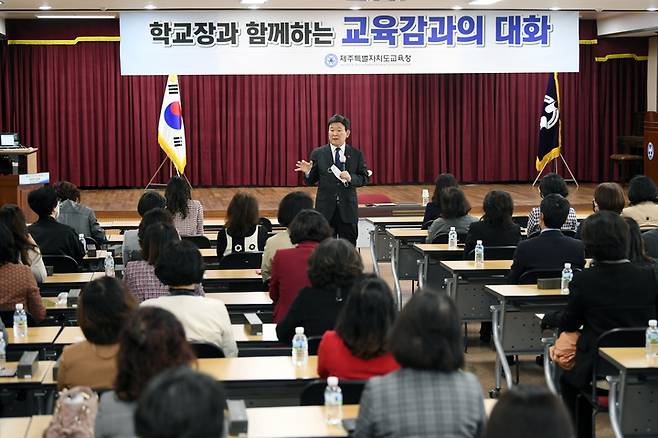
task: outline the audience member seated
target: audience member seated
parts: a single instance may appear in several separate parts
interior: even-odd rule
[[[225,394],[221,384],[207,375],[192,370],[186,367],[181,367],[165,371],[156,377],[147,387],[139,401],[135,416],[135,433],[141,438],[194,438],[223,437],[227,435],[224,426]]]
[[[306,336],[322,336],[325,331],[333,329],[338,315],[353,284],[363,273],[363,264],[359,253],[351,243],[343,239],[328,238],[318,245],[311,255],[308,262],[308,274],[312,287],[306,287],[301,290],[291,305],[285,317],[276,327],[279,342],[290,343],[295,333],[295,327],[304,327]]]
[[[131,261],[141,260],[141,251],[138,238],[138,230],[134,229],[125,231],[122,246],[122,258],[124,266]],[[164,209],[166,206],[166,201],[164,197],[155,191],[147,191],[143,193],[138,202],[137,211],[143,222],[146,213],[154,209]],[[167,222],[173,223],[173,219],[168,212],[170,218]]]
[[[435,182],[435,187],[430,202],[426,205],[423,220],[423,224],[436,219],[440,217],[441,213],[440,194],[443,189],[449,187],[459,187],[457,180],[451,173],[445,173],[438,176]]]
[[[201,203],[197,200],[193,200],[191,196],[191,187],[187,181],[180,177],[175,176],[170,179],[165,191],[166,205],[167,210],[172,214],[175,227],[181,236],[188,236],[203,235],[203,208]]]
[[[126,323],[125,329],[121,332],[117,364],[117,375],[112,391],[105,392],[101,397],[95,424],[95,436],[99,438],[110,437],[135,437],[133,417],[139,397],[152,379],[166,369],[193,364],[196,360],[193,350],[185,338],[185,333],[181,324],[171,312],[157,308],[140,308]]]
[[[543,197],[540,207],[540,234],[536,237],[519,242],[513,258],[511,269],[507,277],[508,282],[516,283],[524,272],[535,269],[548,270],[562,270],[565,263],[571,263],[571,269],[583,269],[585,264],[585,255],[583,241],[562,235],[561,229],[571,210],[567,199],[557,194],[550,194]]]
[[[641,229],[652,229],[658,227],[658,200],[656,199],[658,195],[658,189],[650,177],[642,175],[637,175],[631,179],[629,183],[628,196],[630,205],[622,210],[622,216],[633,218],[638,224]]]
[[[301,210],[294,219],[289,228],[291,242],[297,247],[277,250],[272,263],[272,275],[269,287],[269,294],[273,301],[274,306],[273,317],[273,322],[277,323],[283,320],[290,306],[301,289],[310,286],[310,282],[307,271],[308,259],[320,242],[330,237],[333,232],[325,217],[320,213],[314,210]]]
[[[623,190],[619,184],[611,182],[606,182],[598,185],[594,191],[594,197],[592,203],[592,207],[594,214],[598,211],[610,211],[621,214],[626,202]],[[582,222],[578,227],[576,234],[576,238],[581,239],[581,234]]]
[[[313,201],[310,195],[305,192],[298,191],[289,193],[280,201],[277,218],[279,225],[286,228],[286,231],[278,232],[268,238],[265,244],[262,258],[261,271],[262,278],[264,283],[269,282],[271,275],[272,260],[276,252],[280,249],[293,248],[294,246],[290,239],[289,230],[289,226],[299,211],[313,208]]]
[[[638,225],[633,218],[625,217],[623,218],[629,228],[629,254],[628,259],[632,263],[652,269],[658,281],[658,265],[657,261],[646,254],[642,238],[642,234]]]
[[[449,187],[442,190],[440,194],[440,198],[441,212],[440,217],[433,222],[428,231],[427,243],[432,243],[439,236],[448,234],[451,227],[455,227],[457,233],[463,235],[467,233],[471,223],[479,221],[477,218],[467,213],[472,209],[462,190],[456,187]]]
[[[75,230],[70,226],[57,222],[57,218],[59,213],[59,209],[56,191],[51,187],[45,186],[32,191],[28,195],[28,203],[30,207],[39,217],[37,221],[28,227],[28,231],[33,237],[40,249],[43,255],[66,255],[71,257],[80,263],[85,255],[84,249]]]
[[[477,240],[482,240],[484,246],[516,246],[521,238],[519,225],[514,223],[512,217],[514,206],[512,198],[507,192],[501,191],[489,191],[485,197],[483,203],[483,208],[484,214],[478,222],[471,223],[466,238],[464,253],[464,258],[469,259],[473,256],[469,253],[475,248]]]
[[[591,437],[591,407],[584,397],[578,397],[579,390],[590,385],[592,374],[592,364],[598,354],[594,345],[601,334],[610,329],[623,327],[646,326],[648,320],[656,318],[658,298],[658,286],[653,271],[630,262],[628,258],[629,248],[629,227],[619,215],[608,211],[601,211],[584,220],[582,237],[588,252],[594,259],[593,267],[575,273],[569,285],[570,293],[568,305],[561,319],[560,330],[566,332],[580,332],[575,355],[575,365],[573,369],[564,372],[561,379],[562,396],[574,418],[579,437]]]
[[[81,386],[88,386],[94,389],[107,390],[113,387],[117,372],[117,357],[119,349],[119,335],[125,323],[137,307],[137,303],[124,284],[116,278],[104,276],[85,285],[80,293],[77,311],[78,323],[86,339],[65,347],[60,357],[60,368],[57,376],[58,388]]]
[[[32,236],[28,233],[24,214],[18,206],[13,204],[5,204],[0,210],[0,223],[4,223],[10,231],[18,248],[19,256],[19,263],[29,266],[37,282],[40,283],[45,280],[47,274],[40,250]]]
[[[384,280],[371,275],[356,283],[352,289],[338,317],[335,330],[328,330],[323,336],[318,348],[318,375],[324,379],[330,376],[335,376],[342,380],[359,379],[367,379],[373,376],[386,374],[399,368],[399,366],[388,349],[387,340],[396,315],[395,305],[392,292]]]
[[[74,229],[78,235],[83,233],[86,237],[90,237],[100,244],[105,243],[106,239],[105,231],[102,228],[96,218],[95,213],[92,209],[80,203],[80,191],[77,186],[67,181],[61,181],[53,185],[59,200],[59,214],[57,218],[58,222],[68,225]]]
[[[21,303],[24,309],[34,317],[38,321],[44,320],[46,312],[42,304],[40,292],[30,267],[19,263],[19,251],[11,232],[2,222],[0,225],[0,310],[9,311],[13,311],[16,304]]]
[[[380,377],[372,377],[367,383],[360,401],[359,414],[353,438],[392,436],[405,437],[481,437],[484,432],[485,415],[481,384],[475,375],[462,370],[464,363],[462,332],[457,309],[452,300],[444,294],[422,290],[415,293],[402,310],[393,327],[390,340],[390,350],[402,369]]]
[[[173,241],[166,245],[161,252],[155,268],[155,272],[160,281],[169,287],[170,295],[144,301],[141,306],[157,306],[170,311],[178,318],[184,327],[187,339],[191,342],[212,344],[220,348],[223,352],[225,357],[236,357],[238,352],[237,345],[234,339],[231,323],[226,306],[221,300],[195,295],[195,291],[203,280],[204,267],[201,255],[197,247],[189,241]]]
[[[575,438],[571,420],[561,400],[544,388],[540,387],[516,386],[503,394],[494,407],[491,413],[487,424],[485,438]]]
[[[256,252],[263,251],[266,242],[268,238],[268,229],[260,224],[259,208],[257,199],[251,194],[244,192],[239,192],[234,195],[227,208],[225,227],[218,232],[217,241],[217,255],[220,259],[224,256],[231,253]]]
[[[139,303],[148,299],[157,298],[165,295],[169,295],[169,288],[160,281],[155,273],[155,266],[159,259],[165,245],[171,242],[180,240],[178,233],[174,226],[163,222],[159,222],[149,226],[145,231],[140,242],[142,251],[142,260],[129,262],[126,266],[124,272],[124,281]],[[194,295],[204,295],[203,286],[199,283],[194,291]]]
[[[551,194],[557,194],[567,199],[569,192],[566,183],[562,177],[555,173],[548,173],[540,182],[539,189],[539,193],[542,199]],[[534,207],[531,211],[528,217],[527,230],[527,235],[529,236],[540,231],[540,207]],[[578,225],[575,209],[569,207],[568,215],[561,227],[562,230],[576,232]]]

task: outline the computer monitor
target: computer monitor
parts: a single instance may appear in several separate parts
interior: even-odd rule
[[[20,147],[19,138],[17,133],[0,133],[0,147],[9,148]]]

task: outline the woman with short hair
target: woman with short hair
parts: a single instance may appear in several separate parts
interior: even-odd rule
[[[164,210],[166,203],[165,198],[157,192],[148,190],[144,192],[139,199],[137,207],[137,211],[141,219],[140,228],[144,220],[145,215],[150,211],[156,209],[161,209],[169,215],[169,219],[165,222],[171,222],[173,225],[173,219],[169,213]],[[124,237],[122,245],[122,258],[124,266],[131,261],[136,261],[141,259],[138,235],[138,230],[133,229],[124,231]]]
[[[551,194],[557,194],[565,198],[568,197],[569,191],[565,181],[561,176],[555,173],[550,173],[545,176],[541,180],[538,188],[541,199]],[[529,214],[527,226],[527,235],[529,236],[540,231],[540,207],[534,207]],[[564,231],[571,231],[576,232],[578,227],[578,223],[575,210],[570,207],[567,218],[561,228]]]
[[[442,173],[436,179],[434,189],[430,202],[426,205],[423,220],[423,225],[438,218],[441,214],[440,195],[443,189],[450,187],[459,187],[458,181],[456,179],[451,173]]]
[[[113,387],[117,371],[116,360],[119,349],[118,339],[125,323],[137,307],[137,303],[122,281],[112,277],[104,276],[85,285],[80,294],[78,302],[77,315],[78,324],[85,336],[85,340],[64,347],[60,360],[60,366],[57,379],[59,389],[76,386],[88,386],[94,389],[109,389]]]
[[[471,223],[466,238],[464,252],[464,259],[471,259],[473,255],[469,253],[475,248],[477,240],[482,240],[484,246],[516,246],[521,238],[520,229],[519,225],[515,224],[513,220],[514,203],[510,194],[504,191],[500,191],[495,190],[487,193],[483,201],[483,208],[484,214],[479,221]]]
[[[95,424],[95,436],[100,438],[109,437],[131,437],[135,436],[133,418],[138,400],[150,381],[164,370],[175,367],[188,366],[195,363],[196,358],[192,349],[186,339],[183,327],[173,314],[165,310],[157,308],[140,308],[127,322],[124,329],[121,333],[117,363],[117,374],[112,391],[105,392],[101,397]]]
[[[257,199],[249,193],[245,192],[238,192],[232,198],[227,208],[225,227],[218,232],[217,241],[217,255],[220,259],[226,255],[233,253],[254,252],[258,252],[263,251],[270,230],[267,227],[260,224],[260,219],[258,203]]]
[[[167,210],[172,214],[175,227],[181,236],[190,236],[203,235],[203,222],[204,214],[202,204],[197,200],[192,199],[190,185],[186,180],[178,176],[174,176],[169,181],[165,190],[166,206]]]
[[[658,189],[653,181],[650,177],[643,175],[637,175],[629,181],[628,196],[630,205],[622,210],[622,216],[633,218],[638,224],[641,229],[650,229],[658,227]]]
[[[477,218],[468,214],[471,209],[471,206],[462,190],[456,187],[449,187],[442,190],[440,194],[441,210],[441,215],[433,222],[428,231],[427,243],[434,243],[437,238],[445,235],[447,243],[447,236],[451,227],[455,227],[455,231],[459,234],[464,235],[468,232],[471,223],[479,221]]]
[[[363,274],[363,264],[359,253],[351,243],[343,239],[328,238],[319,244],[312,253],[308,261],[308,275],[311,285],[300,290],[290,307],[284,319],[277,324],[276,330],[279,342],[290,343],[294,335],[296,327],[304,327],[306,336],[322,336],[325,331],[333,329],[339,312],[343,305],[353,284]]]
[[[331,236],[332,230],[326,219],[321,213],[310,209],[300,211],[290,224],[289,230],[291,242],[297,246],[289,249],[281,249],[276,252],[272,264],[272,275],[269,287],[269,294],[274,303],[273,322],[277,323],[283,320],[290,306],[301,289],[310,286],[310,282],[307,272],[308,259],[319,243]]]
[[[0,210],[0,223],[4,223],[11,232],[13,236],[15,244],[19,253],[19,263],[29,266],[37,282],[42,283],[47,276],[47,274],[40,250],[38,246],[32,237],[28,232],[25,217],[22,211],[17,205],[11,204],[4,204]]]
[[[67,181],[60,181],[54,185],[59,201],[59,214],[56,221],[70,226],[75,230],[77,234],[84,234],[84,236],[93,238],[98,244],[102,244],[106,242],[106,233],[100,225],[96,217],[93,209],[80,203],[81,192],[75,184]]]
[[[482,388],[476,376],[460,369],[464,367],[464,357],[461,324],[455,304],[447,295],[427,290],[422,290],[415,293],[400,313],[391,333],[390,350],[402,368],[384,376],[369,378],[360,401],[359,415],[353,437],[358,438],[390,436],[403,437],[480,437],[484,431],[485,415]]]
[[[383,375],[398,369],[399,365],[388,349],[388,337],[396,315],[395,305],[392,293],[385,281],[373,275],[369,275],[354,285],[337,319],[335,330],[325,331],[318,348],[318,373],[321,379],[334,375],[340,379],[367,379],[373,376]]]

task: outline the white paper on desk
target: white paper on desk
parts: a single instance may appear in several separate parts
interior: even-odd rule
[[[347,184],[347,180],[344,179],[340,177],[340,173],[342,172],[334,163],[329,170],[334,174],[336,178],[340,180],[343,184]]]

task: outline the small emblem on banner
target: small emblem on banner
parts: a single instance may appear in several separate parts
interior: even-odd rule
[[[330,53],[325,56],[325,60],[324,61],[326,66],[332,68],[338,65],[338,57],[334,54]]]
[[[653,160],[654,156],[654,147],[653,143],[649,142],[647,146],[647,156],[649,160]]]

